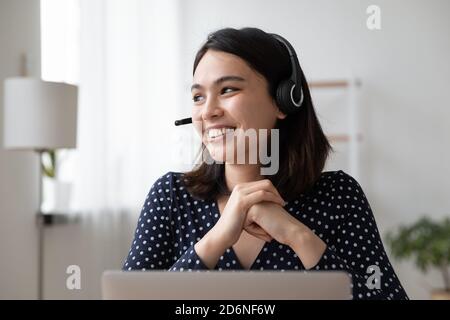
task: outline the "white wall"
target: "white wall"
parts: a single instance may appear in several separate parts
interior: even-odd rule
[[[37,297],[37,234],[35,226],[35,216],[38,206],[38,157],[30,152],[7,151],[0,147],[0,288],[0,299],[33,299]],[[39,75],[40,46],[39,39],[39,1],[33,0],[0,0],[0,7],[0,114],[0,141],[3,141],[3,80],[7,77],[21,75],[23,68],[21,61],[21,54],[30,53],[35,63],[29,72],[30,75]]]
[[[437,218],[450,214],[450,153],[449,146],[450,128],[447,123],[450,118],[450,23],[448,17],[450,2],[446,0],[399,0],[393,1],[339,0],[284,0],[276,1],[266,0],[226,1],[191,0],[184,3],[185,22],[184,37],[187,53],[184,61],[186,82],[190,80],[193,55],[208,33],[222,27],[238,27],[253,26],[284,35],[296,48],[303,70],[309,80],[346,77],[350,71],[362,80],[360,114],[362,132],[364,136],[359,180],[370,202],[382,234],[398,224],[411,222],[423,213]],[[409,263],[392,262],[408,294],[413,298],[429,298],[429,288],[442,283],[440,275],[434,272],[425,278]],[[378,31],[371,31],[366,28],[366,8],[372,4],[380,5],[382,29]],[[325,127],[335,120],[327,118],[325,112],[316,105]]]

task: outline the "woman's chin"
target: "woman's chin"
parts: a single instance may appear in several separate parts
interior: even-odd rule
[[[215,162],[225,162],[226,160],[226,153],[224,149],[223,148],[219,148],[213,147],[214,148],[209,148],[208,150],[211,157],[214,161]]]
[[[232,163],[233,161],[233,155],[231,154],[228,156],[225,148],[219,146],[217,147],[212,147],[208,148],[209,153],[214,162],[221,163],[227,162]]]

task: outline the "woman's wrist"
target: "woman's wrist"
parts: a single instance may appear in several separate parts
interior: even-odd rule
[[[205,235],[205,236],[194,245],[195,250],[197,254],[208,268],[211,269],[216,265],[218,260],[228,247],[226,243],[214,227]]]
[[[299,226],[293,229],[290,234],[288,244],[291,248],[297,255],[306,269],[310,269],[316,265],[322,256],[327,246],[325,242],[321,239],[311,230],[303,226]]]
[[[288,224],[285,228],[286,231],[284,244],[292,248],[295,247],[299,247],[306,241],[307,241],[308,234],[308,230],[303,224],[297,223],[293,223],[295,224]]]
[[[210,243],[221,251],[225,251],[225,250],[233,245],[226,235],[221,231],[220,227],[216,224],[207,234]]]

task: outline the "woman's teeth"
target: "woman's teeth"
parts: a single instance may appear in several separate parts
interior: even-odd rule
[[[212,129],[208,130],[208,137],[212,139],[222,136],[226,134],[234,132],[235,129],[233,128],[223,128],[219,129]]]

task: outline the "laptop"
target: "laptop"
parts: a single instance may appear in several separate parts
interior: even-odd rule
[[[340,271],[219,271],[170,272],[160,270],[156,271],[105,271],[102,276],[102,295],[103,299],[139,300],[143,299],[150,300],[295,300],[344,300],[351,299],[351,279],[347,273]]]

